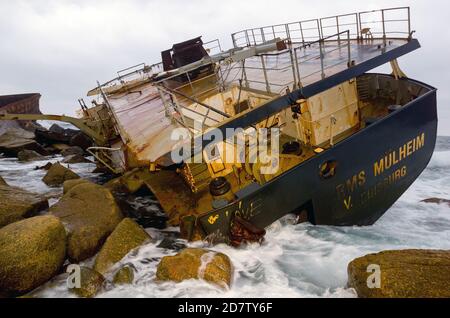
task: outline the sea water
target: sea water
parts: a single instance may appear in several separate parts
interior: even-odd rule
[[[355,292],[347,287],[347,264],[354,259],[367,254],[384,250],[417,248],[430,249],[450,249],[450,207],[445,204],[421,203],[422,200],[433,197],[450,199],[450,137],[440,137],[433,157],[428,167],[412,186],[375,225],[367,227],[344,227],[314,226],[310,224],[294,225],[292,218],[288,216],[268,227],[265,241],[261,246],[257,244],[236,249],[223,245],[211,247],[201,243],[186,244],[191,247],[205,247],[224,253],[230,257],[234,267],[234,274],[231,288],[226,290],[195,279],[179,283],[166,282],[162,283],[155,281],[156,268],[162,257],[176,254],[176,251],[156,247],[164,237],[164,232],[154,229],[147,229],[155,241],[131,253],[121,261],[121,264],[130,264],[136,269],[135,280],[132,285],[116,287],[109,283],[99,297],[246,297],[356,297]],[[0,159],[0,174],[10,184],[53,197],[61,194],[61,189],[50,189],[41,180],[46,171],[32,169],[33,167],[47,162],[20,163],[15,159]],[[66,283],[62,278],[51,282],[36,294],[42,297],[75,297],[67,291]],[[70,167],[84,178],[94,178],[90,172],[95,167],[90,164],[77,164]],[[92,265],[92,259],[83,264]],[[167,229],[165,231],[175,231],[178,229]]]

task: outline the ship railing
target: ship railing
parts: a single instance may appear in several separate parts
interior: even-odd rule
[[[294,48],[294,56],[297,74],[298,86],[301,87],[311,78],[320,74],[320,78],[323,79],[327,77],[327,70],[340,66],[349,67],[352,65],[351,43],[351,30],[346,30],[323,38],[317,41]],[[314,67],[311,69],[307,64],[316,65],[315,61],[320,58],[320,68]],[[318,48],[318,54],[310,54],[313,48]],[[343,57],[341,58],[335,58],[335,56]],[[310,72],[305,73],[307,70]]]
[[[278,37],[286,39],[291,42],[305,44],[319,40],[342,31],[349,30],[351,38],[355,40],[366,37],[368,32],[375,38],[409,38],[411,35],[410,7],[396,7],[377,10],[345,14],[315,19],[274,25],[244,30],[231,34],[234,47],[245,47],[263,44]]]
[[[374,38],[410,38],[412,34],[411,24],[410,7],[397,7],[395,8],[391,8],[378,10],[358,12],[359,28],[362,34],[364,30],[370,29],[370,32]]]
[[[277,52],[263,53],[246,59],[244,63],[236,63],[233,67],[235,71],[234,80],[226,82],[227,86],[233,84],[270,94],[280,95],[288,91],[302,87],[307,83],[313,82],[324,78],[333,73],[328,70],[335,68],[346,68],[352,65],[351,36],[351,30],[346,30],[306,44],[295,44],[287,42],[287,49]]]
[[[226,118],[230,117],[229,115],[215,108],[200,101],[193,96],[189,96],[176,89],[172,89],[163,85],[157,85],[158,90],[166,112],[166,115],[176,121],[184,127],[189,129],[195,133],[200,133],[204,132],[196,129],[201,128],[206,129],[215,126],[220,123]],[[200,123],[199,127],[195,126],[195,122]]]
[[[163,66],[162,62],[151,65],[146,65],[145,63],[141,63],[124,69],[117,72],[118,76],[111,80],[103,84],[101,84],[101,88],[105,89],[106,88],[124,84],[124,83],[129,82],[135,80],[145,80],[151,78],[155,74],[157,74],[163,71]]]
[[[218,38],[214,40],[210,41],[203,44],[203,46],[210,56],[211,55],[218,54],[223,52],[221,44]]]

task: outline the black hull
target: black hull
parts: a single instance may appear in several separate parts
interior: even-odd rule
[[[319,155],[289,171],[225,208],[207,213],[199,217],[200,225],[206,234],[227,238],[229,231],[230,223],[234,215],[239,215],[260,228],[266,227],[285,215],[307,209],[309,221],[314,224],[321,225],[347,226],[354,225],[364,226],[373,224],[389,209],[420,175],[429,163],[435,147],[437,131],[437,117],[436,90],[428,85],[407,79],[425,88],[428,92],[417,98],[397,111],[355,134]],[[320,165],[328,161],[337,162],[336,174],[331,179],[323,179],[319,172]]]

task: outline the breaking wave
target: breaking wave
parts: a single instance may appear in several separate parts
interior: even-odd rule
[[[116,287],[109,285],[99,297],[237,297],[241,298],[254,297],[356,297],[355,292],[347,287],[347,265],[353,259],[369,253],[392,249],[424,248],[429,249],[450,249],[450,208],[444,204],[433,204],[421,203],[423,199],[434,197],[450,199],[450,144],[447,139],[441,141],[428,167],[416,182],[374,226],[366,227],[343,227],[313,226],[309,224],[293,225],[292,219],[288,217],[278,221],[268,228],[266,239],[262,246],[254,245],[236,249],[223,245],[211,247],[212,250],[225,253],[231,258],[235,271],[231,288],[227,290],[201,281],[186,281],[178,284],[169,282],[157,283],[155,279],[157,265],[162,257],[175,254],[173,250],[163,249],[156,247],[163,240],[163,233],[154,229],[147,229],[156,242],[146,245],[128,255],[121,263],[132,265],[136,270],[134,285]],[[41,192],[50,191],[40,181],[42,172],[30,171],[32,164],[21,164],[9,159],[0,159],[0,172],[8,182]],[[38,294],[44,297],[74,297],[67,291],[64,281],[53,281]],[[76,165],[74,171],[87,175],[88,170],[85,166]],[[192,247],[206,247],[204,243],[186,244]],[[164,231],[177,231],[172,228]]]

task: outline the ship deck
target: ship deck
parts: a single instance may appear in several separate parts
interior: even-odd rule
[[[246,60],[245,68],[248,81],[251,88],[262,90],[270,89],[270,91],[276,94],[282,94],[288,86],[291,88],[294,83],[299,84],[304,87],[336,74],[348,68],[348,62],[356,65],[387,53],[408,43],[408,39],[369,39],[367,40],[339,40],[324,41],[323,44],[317,42],[305,47],[293,45],[294,56],[293,57],[287,52],[271,52],[250,58]],[[234,71],[239,73],[239,68]],[[260,72],[265,68],[266,72]]]

